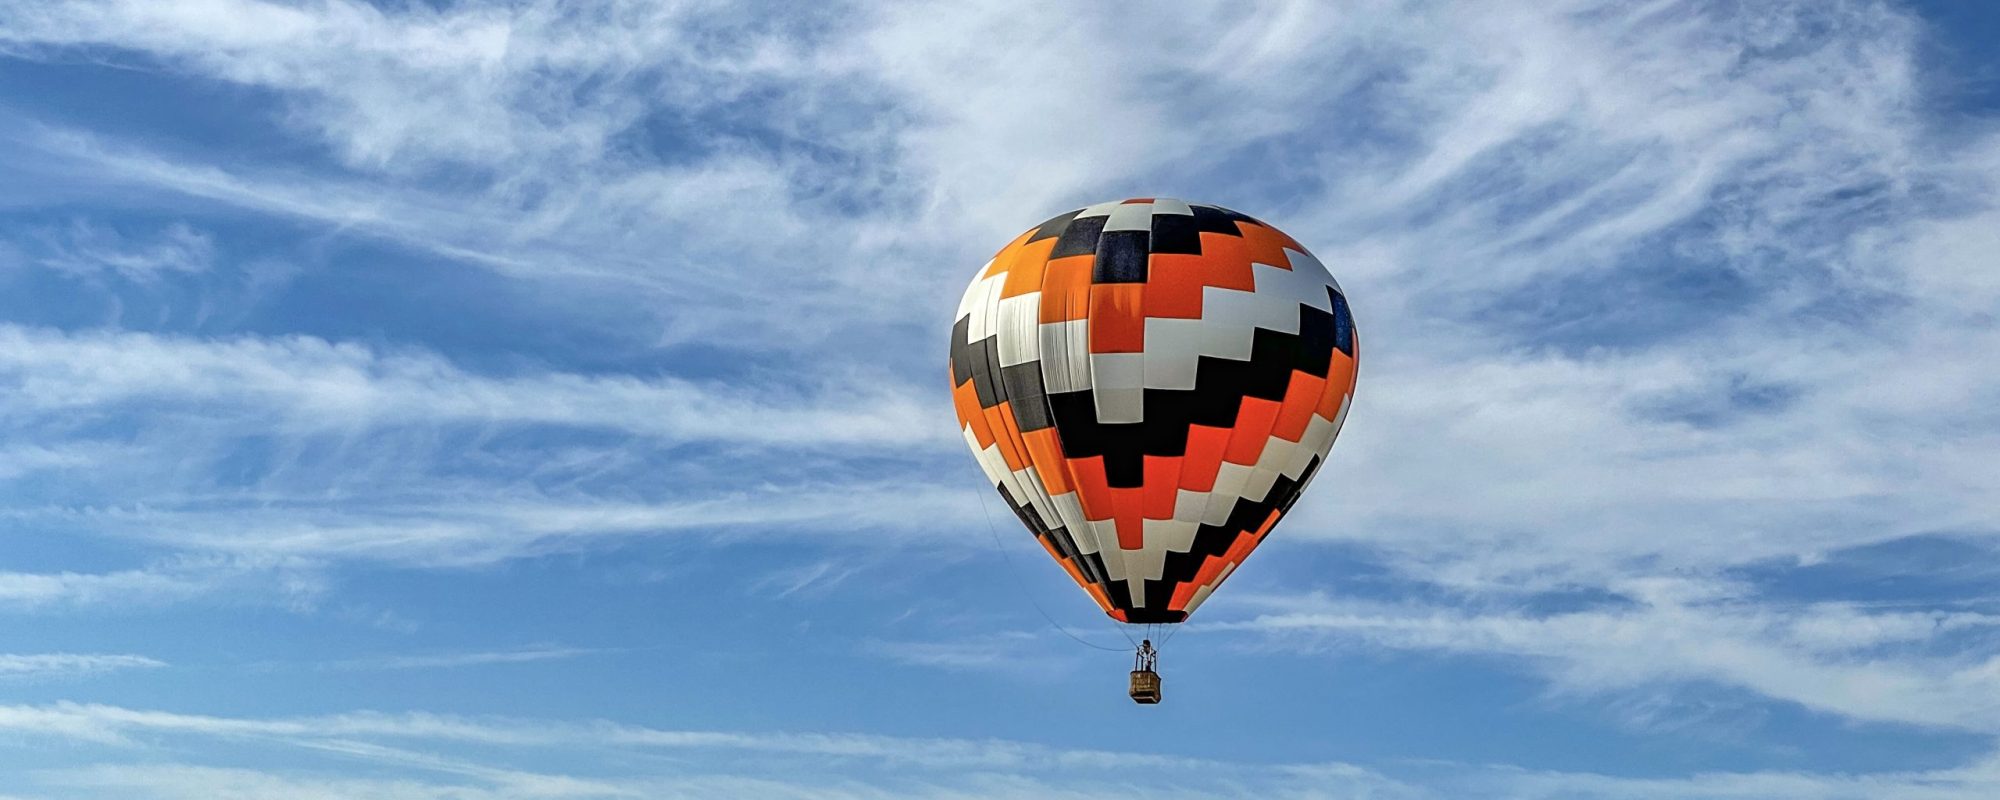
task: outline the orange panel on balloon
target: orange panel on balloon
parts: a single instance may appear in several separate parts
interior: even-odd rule
[[[1004,299],[1042,290],[1049,252],[1053,246],[1053,240],[1044,241],[1013,248],[1007,251],[1011,260],[1001,294]]]
[[[1143,547],[1143,517],[1144,505],[1143,488],[1114,488],[1110,490],[1113,496],[1114,510],[1114,522],[1119,547],[1128,550],[1135,550]]]
[[[1240,291],[1255,291],[1254,275],[1249,249],[1241,238],[1211,233],[1202,233],[1200,237],[1203,249],[1203,255],[1207,270],[1204,281],[1209,285]]]
[[[1179,474],[1184,458],[1178,457],[1148,455],[1144,461],[1144,516],[1149,519],[1162,520],[1172,518],[1179,490]]]
[[[1268,440],[1281,405],[1277,402],[1246,396],[1243,400],[1224,460],[1235,464],[1251,466],[1256,464]]]
[[[1090,302],[1092,259],[1086,255],[1049,260],[1044,267],[1039,319],[1043,323],[1061,322],[1088,318]]]
[[[1069,476],[1077,491],[1079,502],[1086,517],[1091,520],[1105,520],[1113,518],[1115,511],[1114,499],[1108,481],[1102,456],[1068,460]]]
[[[1326,391],[1327,380],[1301,371],[1294,371],[1272,431],[1273,435],[1294,443],[1301,441],[1312,417]]]
[[[1090,294],[1089,333],[1089,349],[1092,354],[1113,353],[1140,353],[1144,351],[1145,336],[1143,299],[1146,288],[1144,284],[1128,283],[1124,284],[1099,284],[1092,287]]]
[[[1046,428],[1025,433],[1023,437],[1031,463],[1035,466],[1044,486],[1050,495],[1061,495],[1071,491],[1067,466],[1060,450],[1060,443],[1054,428]]]
[[[1232,434],[1231,429],[1199,425],[1189,427],[1186,451],[1179,483],[1181,488],[1199,492],[1207,492],[1213,489]]]
[[[1016,445],[1017,432],[1009,403],[1003,401],[1000,405],[984,411],[987,422],[1002,456],[1009,469],[1019,471],[1028,465],[1025,454]]]
[[[1203,307],[1203,293],[1209,284],[1206,279],[1211,269],[1209,260],[1199,255],[1157,254],[1150,255],[1150,277],[1144,299],[1144,315],[1150,318],[1200,319]]]
[[[1290,269],[1290,260],[1283,248],[1298,246],[1290,238],[1268,227],[1252,224],[1241,225],[1248,258],[1255,263]]]
[[[962,424],[972,430],[981,449],[995,445],[995,439],[988,425],[985,413],[979,406],[976,390],[971,381],[954,388],[953,393],[954,409]]]

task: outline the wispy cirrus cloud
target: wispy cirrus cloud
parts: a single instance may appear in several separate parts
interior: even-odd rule
[[[123,654],[56,653],[38,653],[34,654],[0,654],[0,678],[28,679],[77,677],[125,670],[158,668],[167,666],[166,662],[144,656]]]
[[[139,282],[151,282],[170,275],[200,273],[210,269],[216,256],[212,237],[184,223],[171,223],[153,232],[125,232],[75,218],[65,225],[33,231],[28,238],[39,246],[23,255],[36,265],[77,277],[89,277],[108,274]]]
[[[396,655],[335,661],[325,665],[329,668],[340,670],[382,670],[437,669],[564,660],[611,652],[604,649],[546,646],[504,650],[423,654]]]
[[[431,352],[384,350],[308,337],[211,339],[126,332],[70,332],[0,324],[0,377],[14,386],[16,402],[0,413],[0,424],[21,440],[48,442],[0,450],[0,474],[66,476],[61,485],[27,484],[4,514],[18,521],[163,543],[192,551],[267,558],[356,558],[415,564],[483,563],[572,545],[595,537],[809,526],[916,528],[920,520],[970,520],[972,499],[959,487],[912,486],[897,477],[911,464],[948,456],[957,444],[943,413],[895,382],[817,380],[817,386],[745,387],[724,382],[531,370],[506,377],[470,372]],[[867,452],[897,458],[892,467],[829,478],[823,466]],[[684,461],[691,447],[723,447],[739,453],[721,467]],[[228,481],[213,477],[246,462],[257,467]],[[488,451],[475,466],[465,461],[467,446]],[[114,419],[125,432],[105,433]]]
[[[199,408],[205,417],[281,424],[298,429],[352,429],[376,425],[425,424],[558,425],[608,430],[681,442],[725,441],[788,448],[823,446],[896,447],[953,440],[937,410],[920,405],[901,387],[833,384],[815,392],[751,389],[717,383],[541,372],[504,379],[468,373],[429,353],[384,353],[362,346],[304,337],[209,340],[126,332],[72,333],[0,325],[0,374],[19,387],[7,415],[107,413],[133,403]],[[910,424],[928,418],[937,425]]]
[[[990,671],[1028,674],[1038,671],[1051,676],[1059,674],[1051,668],[1070,659],[1063,650],[1051,650],[1050,643],[1063,644],[1046,636],[1022,631],[1000,631],[992,633],[938,640],[874,640],[863,643],[863,652],[892,661],[924,668],[973,672]]]
[[[1176,769],[1198,770],[1218,762],[1163,754],[1095,749],[1067,749],[1011,740],[903,737],[840,733],[764,733],[703,730],[671,730],[598,721],[577,723],[516,719],[481,719],[422,713],[392,714],[367,712],[320,717],[264,719],[177,713],[105,705],[64,702],[44,706],[0,706],[0,728],[24,734],[117,744],[153,734],[210,737],[271,737],[291,742],[377,740],[410,743],[426,742],[537,748],[625,748],[635,750],[715,750],[812,757],[857,758],[905,763],[938,769],[1005,769],[1048,770],[1069,768]]]
[[[94,607],[148,607],[201,599],[254,597],[297,607],[309,607],[326,587],[314,566],[295,560],[254,559],[219,556],[183,556],[163,560],[140,568],[101,572],[0,572],[0,610],[39,611]]]
[[[49,706],[0,708],[0,729],[36,739],[58,739],[117,749],[164,737],[188,753],[218,742],[263,741],[278,745],[278,764],[257,769],[190,763],[122,764],[115,750],[93,751],[83,765],[49,765],[33,773],[34,785],[99,796],[182,798],[248,795],[279,790],[340,796],[458,798],[681,796],[730,797],[1043,797],[1088,798],[1128,796],[1135,788],[1166,797],[1236,794],[1283,797],[1443,798],[1471,794],[1511,798],[1612,797],[1746,798],[1771,796],[1973,798],[1991,790],[1997,779],[1990,760],[1962,768],[1921,772],[1847,774],[1788,771],[1711,773],[1685,778],[1641,778],[1449,763],[1409,764],[1389,774],[1342,763],[1267,764],[1100,750],[1060,750],[1023,742],[858,736],[839,734],[756,734],[646,729],[618,725],[372,714],[290,719],[254,719],[178,714],[68,703]],[[506,766],[521,754],[554,750],[590,756],[578,769],[560,774]],[[820,768],[829,760],[898,765],[912,771],[829,778]],[[356,778],[326,773],[321,759],[362,760],[396,776]],[[698,767],[679,760],[633,760],[636,754],[682,750],[708,754]],[[738,757],[757,759],[757,777],[732,776],[721,769]]]
[[[1837,601],[1780,605],[1746,598],[1744,590],[1700,581],[1646,580],[1622,586],[1626,593],[1575,610],[1535,613],[1516,604],[1500,603],[1489,609],[1342,600],[1319,597],[1264,598],[1258,602],[1283,608],[1238,621],[1209,622],[1202,630],[1254,632],[1263,646],[1316,651],[1381,648],[1520,661],[1550,679],[1552,692],[1598,696],[1666,685],[1701,683],[1724,686],[1853,720],[1954,728],[1989,733],[1999,730],[2000,658],[1990,654],[2000,616],[1974,611],[1871,609]]]
[[[977,498],[961,487],[933,489],[890,481],[708,489],[699,498],[620,502],[459,484],[435,494],[382,485],[334,498],[278,495],[165,495],[146,505],[79,509],[30,507],[9,512],[11,519],[209,554],[195,560],[263,564],[348,560],[414,567],[465,567],[576,549],[592,542],[671,534],[727,542],[745,537],[796,538],[854,534],[852,544],[866,548],[915,546],[979,552],[991,543],[924,536],[942,526],[970,529],[979,524]],[[47,596],[100,596],[87,586],[158,582],[161,587],[209,585],[143,570],[84,576],[20,575],[23,598],[50,586]],[[354,509],[353,496],[372,497],[368,507]]]
[[[117,452],[115,448],[89,443],[65,442],[54,446],[22,445],[0,448],[0,479],[10,479],[37,472],[95,466]]]

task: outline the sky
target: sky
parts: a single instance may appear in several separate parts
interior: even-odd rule
[[[862,3],[0,0],[0,798],[1126,798],[1992,798],[2000,788],[2000,324],[2000,6],[1964,1],[1498,2]],[[1311,248],[1344,288],[1369,350],[1342,438],[1291,516],[1162,651],[1166,702],[1138,708],[1125,697],[1126,641],[991,497],[952,420],[945,361],[952,311],[971,274],[1014,235],[1057,213],[1104,200],[1159,195],[1223,205],[1270,222]]]

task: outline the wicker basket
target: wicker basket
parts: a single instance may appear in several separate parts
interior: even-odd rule
[[[1145,704],[1158,704],[1161,700],[1161,679],[1157,673],[1149,670],[1136,670],[1130,673],[1130,695],[1136,703]]]

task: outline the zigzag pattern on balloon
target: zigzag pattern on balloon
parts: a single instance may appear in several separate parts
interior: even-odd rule
[[[1227,209],[1161,197],[1100,204],[1058,216],[1018,236],[978,271],[958,308],[949,351],[954,403],[965,439],[991,482],[1045,547],[1110,616],[1131,623],[1180,622],[1236,569],[1292,505],[1334,443],[1356,383],[1357,337],[1345,296],[1323,265],[1294,240],[1260,221]]]

